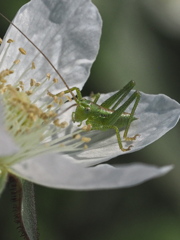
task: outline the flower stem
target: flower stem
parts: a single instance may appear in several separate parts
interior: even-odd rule
[[[35,202],[34,187],[32,183],[25,180],[23,180],[13,175],[9,175],[9,182],[11,195],[11,199],[13,203],[14,220],[17,225],[17,228],[19,232],[21,237],[25,240],[37,240],[39,239],[39,235],[37,229],[37,224],[36,211]]]

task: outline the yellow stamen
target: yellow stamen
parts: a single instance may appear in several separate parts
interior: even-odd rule
[[[58,79],[56,78],[54,78],[53,81],[54,83],[58,83]]]
[[[61,127],[61,124],[59,119],[55,119],[53,122],[55,126],[60,127]]]
[[[32,95],[33,91],[32,93],[32,90],[28,90],[27,92],[26,90],[26,94],[29,96]]]
[[[53,106],[54,105],[50,104],[46,107],[49,109],[53,107]]]
[[[27,53],[25,49],[21,48],[19,48],[20,53],[24,55],[28,54]]]
[[[47,73],[46,76],[49,80],[51,76],[50,73]]]
[[[84,126],[83,125],[82,130],[86,131],[90,131],[92,128],[92,126],[93,125],[89,124]]]
[[[69,124],[65,121],[60,124],[61,126],[59,127],[63,128],[66,128],[68,125]]]
[[[31,79],[30,82],[30,86],[32,86],[30,87],[35,86],[36,82],[36,80],[35,79]]]
[[[87,137],[82,137],[82,139],[81,140],[86,143],[90,142],[91,140],[91,138]]]
[[[7,43],[11,43],[15,41],[11,39],[10,39],[9,40],[8,38]]]
[[[31,69],[35,69],[36,67],[34,62],[32,62],[32,64]]]
[[[20,63],[20,60],[18,59],[16,59],[13,63],[17,65],[18,64]]]
[[[38,87],[42,84],[40,82],[36,82],[35,86]]]
[[[77,140],[81,139],[81,135],[80,134],[76,134],[72,137]]]

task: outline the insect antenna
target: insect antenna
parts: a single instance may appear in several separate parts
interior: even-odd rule
[[[0,16],[1,16],[14,27],[30,42],[41,54],[47,61],[51,66],[60,78],[68,90],[71,95],[72,95],[73,99],[77,102],[77,98],[76,97],[72,91],[67,84],[65,80],[54,65],[52,63],[49,59],[40,49],[40,48],[35,45],[30,38],[23,33],[14,23],[1,13],[0,12]]]
[[[76,102],[75,104],[74,104],[70,106],[64,110],[59,114],[57,115],[60,116],[70,109],[71,108],[75,106],[77,106]]]

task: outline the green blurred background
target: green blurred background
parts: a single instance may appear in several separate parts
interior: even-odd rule
[[[165,176],[148,182],[134,188],[102,191],[77,191],[55,190],[35,185],[40,239],[45,240],[100,240],[117,240],[121,239],[132,240],[180,240],[180,167],[179,150],[180,126],[178,125],[161,139],[142,150],[138,152],[119,157],[111,161],[112,163],[139,162],[161,165],[175,164],[175,169]],[[99,0],[94,0],[104,20],[103,32],[100,51],[97,60],[93,66],[91,76],[84,89],[84,95],[92,92],[108,92],[118,90],[132,79],[136,81],[138,90],[154,94],[163,93],[180,102],[180,9],[180,1],[172,0],[115,0],[111,1]],[[0,240],[13,240],[20,239],[13,221],[11,198],[8,187],[0,199]],[[6,3],[1,2],[1,12],[12,19],[19,7],[27,1],[21,0],[7,0]],[[8,26],[3,19],[0,19],[1,37]]]

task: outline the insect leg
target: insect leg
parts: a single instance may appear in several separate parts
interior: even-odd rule
[[[69,89],[72,91],[76,91],[76,92],[78,99],[81,99],[82,98],[81,91],[78,89],[80,88],[74,87]],[[71,91],[68,90],[64,91],[64,93],[71,93],[69,92]]]
[[[113,125],[104,125],[106,126],[101,126],[100,128],[97,126],[94,127],[93,125],[93,130],[103,130],[114,129],[116,133],[117,140],[119,145],[119,147],[123,152],[125,151],[129,151],[131,149],[132,145],[131,144],[128,148],[124,148],[122,144],[122,142],[119,131],[118,127],[117,127]]]
[[[97,102],[100,97],[100,93],[98,93],[93,96],[95,96],[93,102],[93,103],[97,103]]]
[[[132,145],[131,144],[128,148],[124,148],[122,144],[122,142],[119,131],[118,127],[114,126],[110,126],[109,128],[113,128],[115,130],[117,139],[118,140],[119,148],[124,152],[125,151],[129,151],[131,149]]]
[[[134,92],[129,98],[129,99],[126,100],[126,102],[113,112],[110,117],[105,120],[104,121],[106,125],[115,125],[120,117],[125,111],[130,104],[137,98],[137,93],[140,96],[138,92]],[[131,117],[132,120],[133,116],[133,114]]]
[[[113,104],[115,105],[111,108],[112,110],[116,109],[116,108],[119,104],[128,94],[135,85],[135,82],[134,81],[130,81],[127,85],[124,86],[124,88],[120,90],[116,93],[101,104],[101,106],[105,108],[110,108]]]
[[[130,125],[133,120],[134,114],[140,100],[140,94],[139,92],[135,92],[136,94],[136,99],[133,107],[131,111],[127,125],[124,132],[123,137],[126,141],[130,141],[135,140],[137,136],[139,136],[137,133],[135,136],[131,137],[127,137],[128,132],[130,127]]]
[[[74,88],[70,88],[70,90],[65,90],[64,93],[67,94],[65,93],[70,93],[70,91],[76,91],[77,97],[78,99],[82,99],[82,97],[80,89],[76,87],[72,87]]]

